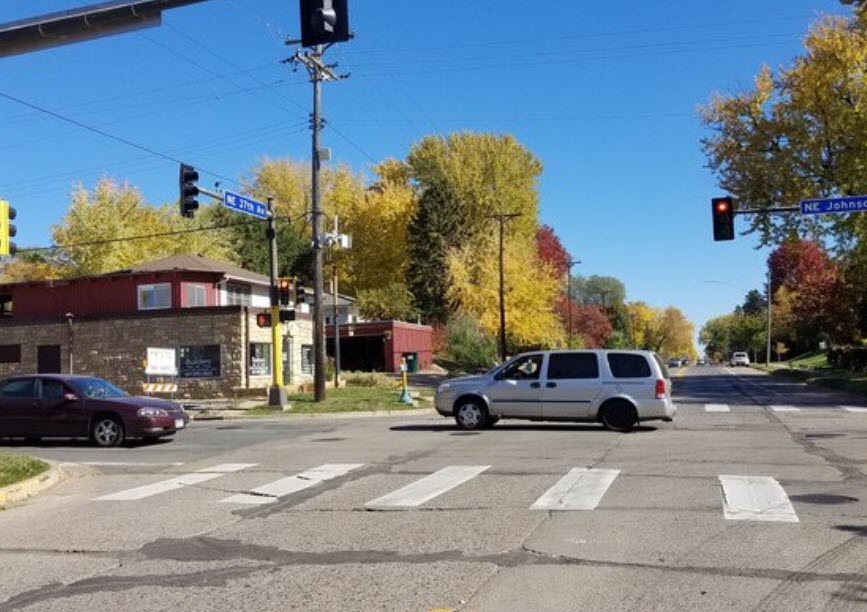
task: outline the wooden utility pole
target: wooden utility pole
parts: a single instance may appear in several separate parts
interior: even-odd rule
[[[506,338],[506,316],[504,296],[505,273],[504,272],[504,234],[506,222],[514,218],[521,216],[521,213],[500,213],[488,216],[498,221],[499,227],[499,299],[500,321],[500,333],[499,335],[500,355],[501,362],[505,362],[507,357]]]

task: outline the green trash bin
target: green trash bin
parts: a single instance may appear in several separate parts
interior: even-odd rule
[[[419,368],[418,353],[404,353],[403,356],[406,362],[407,368],[407,373],[417,373]]]

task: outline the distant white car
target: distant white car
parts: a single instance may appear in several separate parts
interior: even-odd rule
[[[750,366],[750,361],[747,353],[743,352],[737,352],[733,353],[729,364],[733,367],[740,366]]]

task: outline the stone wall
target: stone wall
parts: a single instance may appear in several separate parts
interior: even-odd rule
[[[248,376],[248,347],[250,342],[271,342],[270,330],[256,327],[255,316],[241,306],[140,313],[134,315],[73,320],[72,352],[74,373],[104,377],[133,394],[141,394],[141,384],[146,381],[144,362],[147,347],[172,348],[205,345],[220,345],[221,376],[212,378],[180,378],[178,398],[201,398],[230,396],[240,389],[268,387],[271,376]],[[37,347],[44,345],[60,345],[61,372],[69,373],[70,333],[68,322],[47,322],[17,323],[5,321],[0,324],[0,345],[21,345],[21,362],[16,364],[0,363],[0,377],[37,372]],[[301,344],[312,344],[312,324],[303,320],[285,325],[284,333],[294,337],[292,358],[294,378],[291,385],[305,380],[301,375]],[[163,382],[155,377],[152,382]]]

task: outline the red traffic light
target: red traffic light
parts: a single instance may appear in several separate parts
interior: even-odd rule
[[[715,241],[725,241],[734,239],[734,214],[733,199],[731,196],[712,198],[713,234]]]
[[[725,212],[728,210],[729,206],[728,202],[725,200],[721,200],[717,202],[716,207],[719,212]]]

